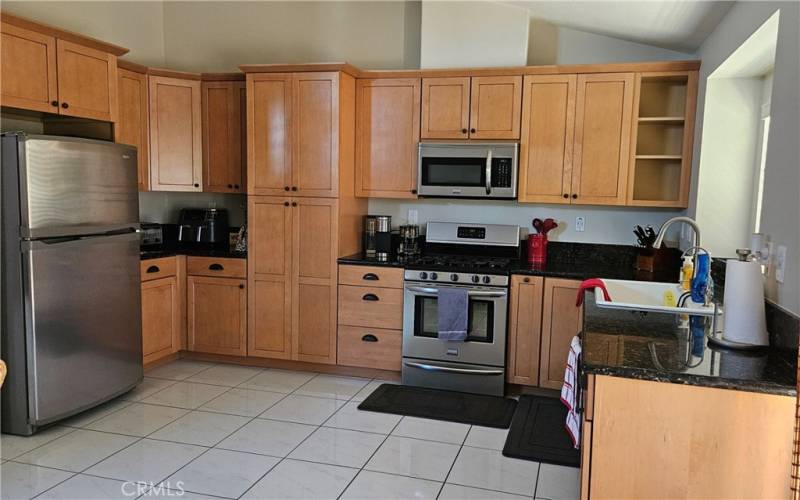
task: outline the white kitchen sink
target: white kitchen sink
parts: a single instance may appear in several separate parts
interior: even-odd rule
[[[603,279],[611,301],[606,301],[600,288],[595,289],[595,301],[598,307],[605,308],[639,311],[645,311],[710,316],[714,315],[714,305],[705,306],[694,302],[688,297],[683,307],[676,307],[666,306],[664,298],[665,292],[672,291],[677,302],[684,292],[677,283],[650,282],[619,280]]]

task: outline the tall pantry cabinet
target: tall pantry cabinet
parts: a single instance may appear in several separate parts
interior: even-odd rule
[[[260,66],[242,67],[247,74],[247,176],[249,245],[248,252],[248,356],[336,364],[337,258],[360,251],[361,221],[367,209],[366,200],[354,198],[354,154],[355,78],[344,71],[277,73]]]

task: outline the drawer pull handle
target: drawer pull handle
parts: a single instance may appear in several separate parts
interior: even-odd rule
[[[155,265],[152,265],[147,268],[146,273],[156,273],[160,271],[160,269],[159,267]]]
[[[374,294],[370,293],[368,293],[362,296],[362,300],[367,301],[378,301],[380,300],[378,296]]]
[[[361,340],[365,342],[378,342],[378,338],[375,335],[371,334],[367,334],[363,336]]]
[[[216,263],[212,263],[214,264],[209,265],[208,269],[210,270],[219,271],[224,270],[224,267],[220,264]]]
[[[379,279],[378,275],[377,275],[373,273],[367,273],[363,275],[362,279],[365,280],[374,281],[378,281]]]

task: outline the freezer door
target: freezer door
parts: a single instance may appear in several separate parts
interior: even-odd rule
[[[139,235],[133,231],[117,235],[23,242],[23,266],[25,277],[26,328],[29,416],[32,425],[42,425],[76,413],[128,390],[142,379],[142,355],[139,256]]]
[[[20,136],[18,154],[21,238],[34,238],[98,233],[138,223],[137,153],[134,147],[102,141],[54,136]]]

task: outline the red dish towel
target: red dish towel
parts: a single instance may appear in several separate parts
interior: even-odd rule
[[[594,278],[596,279],[589,279],[582,282],[579,288],[577,295],[576,303],[576,307],[580,307],[583,303],[584,297],[584,292],[590,289],[599,288],[603,291],[604,299],[609,302],[611,299],[603,281],[600,279]]]

